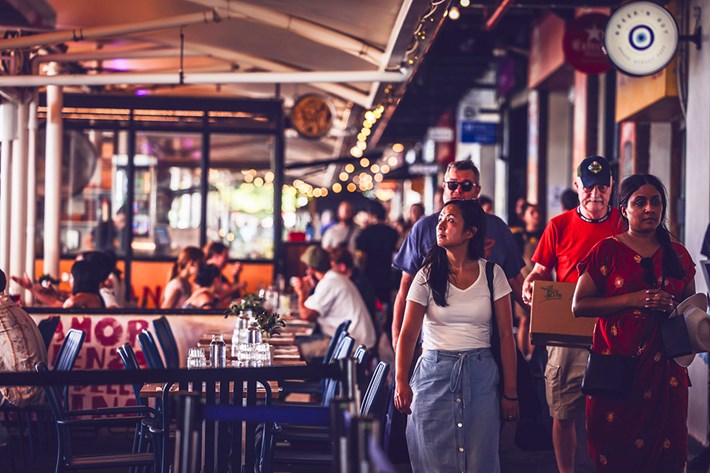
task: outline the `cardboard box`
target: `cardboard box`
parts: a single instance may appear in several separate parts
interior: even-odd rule
[[[572,301],[576,284],[570,283],[538,280],[533,282],[533,294],[532,298],[530,335],[531,343],[535,345],[542,344],[558,346],[577,347],[587,348],[591,346],[593,330],[597,318],[575,318],[572,312]]]

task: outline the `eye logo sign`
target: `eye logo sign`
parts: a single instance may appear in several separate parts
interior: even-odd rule
[[[645,1],[627,3],[619,8],[610,18],[605,29],[604,40],[604,47],[609,59],[620,71],[633,76],[643,76],[653,74],[666,67],[673,58],[678,47],[678,28],[675,20],[670,12],[660,5]]]

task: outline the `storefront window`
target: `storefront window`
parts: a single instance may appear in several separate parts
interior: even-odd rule
[[[273,137],[261,135],[216,135],[211,135],[210,150],[210,172],[208,177],[207,224],[207,240],[224,242],[230,249],[229,258],[246,259],[270,259],[274,257],[273,227],[273,186],[274,174],[270,169],[274,147]]]
[[[120,238],[121,226],[126,220],[119,212],[120,206],[115,203],[114,196],[125,192],[125,183],[118,183],[113,179],[114,163],[123,134],[108,130],[65,130],[63,140],[60,219],[60,241],[63,254],[75,254],[92,249],[121,251]],[[37,188],[37,227],[42,230],[44,218],[44,172],[45,168],[44,151],[44,129],[38,135]],[[39,231],[36,243],[35,253],[42,254],[43,231]]]
[[[200,134],[156,132],[137,132],[136,137],[136,148],[134,156],[134,171],[133,240],[132,247],[134,255],[176,256],[184,246],[199,246],[200,213],[201,205],[200,185],[202,150],[202,139]],[[119,180],[125,178],[125,167],[120,167],[118,175]]]

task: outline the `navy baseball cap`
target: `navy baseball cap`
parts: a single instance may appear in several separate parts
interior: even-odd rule
[[[608,162],[604,157],[598,156],[590,156],[583,160],[577,169],[577,176],[581,178],[583,186],[588,188],[598,184],[607,186],[611,184],[611,170]]]

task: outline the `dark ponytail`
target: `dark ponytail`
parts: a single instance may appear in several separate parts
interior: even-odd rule
[[[662,247],[663,253],[662,268],[664,277],[670,277],[675,279],[682,280],[685,276],[685,272],[683,269],[678,256],[672,246],[672,236],[665,223],[665,218],[667,205],[667,201],[665,188],[662,183],[656,176],[648,174],[635,174],[626,178],[622,183],[619,190],[619,208],[627,207],[630,196],[642,186],[648,184],[652,185],[661,195],[662,203],[662,210],[660,223],[656,229],[656,237]],[[628,225],[628,218],[622,216]]]
[[[435,304],[441,307],[448,307],[447,299],[449,283],[450,268],[445,249],[435,244],[427,254],[423,263],[427,277],[426,282],[431,289]],[[464,224],[464,230],[469,230],[475,227],[476,231],[473,237],[468,241],[467,250],[467,258],[474,260],[484,256],[484,248],[486,228],[484,212],[475,200],[453,200],[446,203],[444,207],[451,205],[456,205],[462,213]]]

